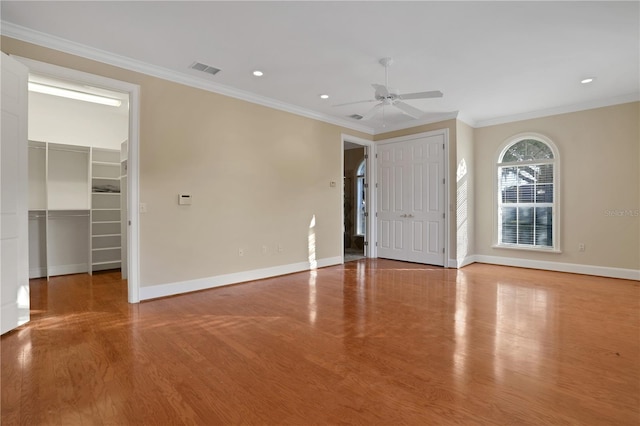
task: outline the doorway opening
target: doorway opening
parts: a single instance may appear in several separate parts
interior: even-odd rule
[[[343,160],[342,164],[343,172],[343,256],[344,262],[354,261],[366,257],[375,257],[374,248],[369,242],[374,240],[375,225],[371,219],[375,212],[371,206],[375,206],[375,193],[369,183],[374,181],[373,159],[374,142],[349,136],[343,134]]]
[[[123,278],[127,280],[129,303],[139,303],[138,229],[137,221],[138,179],[138,129],[139,87],[131,84],[23,58],[15,58],[29,67],[29,150],[29,262],[30,278],[80,273],[120,270]]]

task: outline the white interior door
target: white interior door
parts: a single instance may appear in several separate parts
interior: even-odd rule
[[[1,139],[0,162],[0,185],[1,189],[0,204],[1,217],[0,222],[1,243],[0,248],[1,267],[0,278],[0,335],[29,321],[29,311],[28,220],[27,205],[28,197],[27,120],[27,92],[28,68],[2,52],[1,57]]]
[[[379,145],[378,150],[378,209],[377,213],[378,231],[378,257],[444,266],[444,260],[445,189],[444,180],[444,135],[441,134]]]

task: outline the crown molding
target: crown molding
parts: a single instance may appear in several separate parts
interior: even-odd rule
[[[2,20],[0,24],[0,34],[9,37],[55,50],[129,70],[230,97],[331,124],[372,135],[374,134],[373,128],[303,108],[270,98],[258,95],[218,83],[201,80],[194,77],[161,67],[151,65],[135,59],[115,54],[24,27]]]
[[[430,114],[424,118],[412,121],[408,123],[404,123],[400,125],[392,125],[388,127],[380,128],[376,128],[373,134],[378,135],[391,132],[413,128],[457,118],[459,113],[458,111],[449,112]]]
[[[568,105],[546,109],[517,114],[489,119],[476,121],[474,128],[478,128],[526,120],[582,111],[621,104],[640,101],[640,93],[632,93],[625,95]]]
[[[218,83],[199,79],[179,72],[151,65],[135,59],[115,54],[21,26],[2,20],[0,24],[0,34],[26,42],[147,75],[215,93],[334,125],[361,132],[372,136],[395,131],[408,129],[455,118],[474,128],[478,128],[592,109],[626,103],[640,101],[640,92],[604,99],[528,112],[482,120],[476,120],[461,111],[433,114],[423,119],[384,128],[375,128],[353,121],[339,118],[238,89]]]

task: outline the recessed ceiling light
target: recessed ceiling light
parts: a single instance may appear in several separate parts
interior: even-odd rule
[[[329,97],[329,95],[325,94],[321,94],[320,97],[322,99],[328,99]]]
[[[265,74],[262,71],[258,70],[254,70],[252,73],[254,76],[259,77],[263,76]]]
[[[595,79],[595,77],[588,77],[590,78],[585,78],[581,80],[581,83],[584,84],[592,83]]]

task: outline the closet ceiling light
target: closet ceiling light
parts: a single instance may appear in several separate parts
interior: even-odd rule
[[[329,97],[329,95],[325,94],[321,94],[320,97],[322,99],[328,99]]]
[[[252,72],[253,75],[257,77],[260,77],[264,75],[264,73],[263,72],[259,70],[256,70]]]
[[[28,87],[29,91],[78,100],[116,107],[120,107],[122,103],[120,100],[91,94],[47,85],[37,83],[29,82]]]
[[[581,83],[584,84],[592,83],[595,79],[595,77],[588,77],[590,78],[585,78],[581,80]]]

